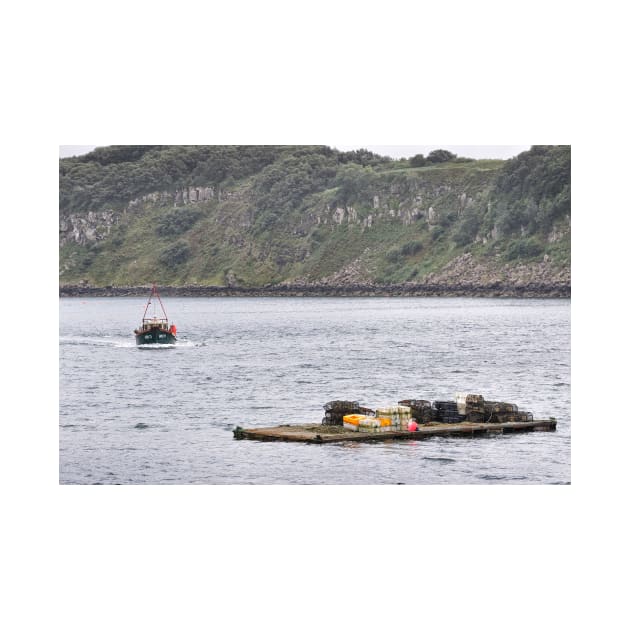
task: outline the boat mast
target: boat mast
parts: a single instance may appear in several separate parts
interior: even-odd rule
[[[150,304],[151,304],[151,300],[154,296],[157,297],[159,303],[165,318],[168,321],[167,315],[163,305],[155,283],[154,282],[151,291],[143,316],[143,321],[146,317],[146,314]]]

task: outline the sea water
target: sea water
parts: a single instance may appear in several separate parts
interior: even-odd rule
[[[145,298],[61,298],[60,303],[60,340],[59,479],[62,484],[559,484],[570,483],[570,300],[450,298],[162,298],[170,320],[178,326],[178,341],[174,346],[136,347],[133,331],[143,315]],[[316,445],[233,439],[234,426],[261,427],[289,423],[321,422],[327,400],[355,400],[374,409],[411,398],[434,400],[454,399],[456,392],[480,393],[488,399],[511,402],[541,418],[556,417],[557,432],[536,432],[475,438],[437,437],[424,440]]]

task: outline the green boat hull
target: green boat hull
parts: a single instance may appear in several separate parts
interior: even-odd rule
[[[172,333],[160,328],[151,328],[151,329],[136,333],[136,345],[168,344],[175,344],[177,338]]]

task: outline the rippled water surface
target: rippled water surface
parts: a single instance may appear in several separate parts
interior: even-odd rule
[[[136,348],[133,333],[145,309],[143,298],[65,298],[60,300],[60,483],[69,484],[481,484],[570,483],[570,301],[442,298],[171,298],[164,300],[169,317],[177,324],[179,341],[175,347]],[[432,438],[421,441],[316,445],[236,441],[231,433],[234,426],[268,426],[277,424],[321,421],[325,401],[351,398],[371,407],[407,398],[452,399],[456,391],[478,392],[490,399],[514,402],[538,418],[557,417],[558,431],[477,438]]]

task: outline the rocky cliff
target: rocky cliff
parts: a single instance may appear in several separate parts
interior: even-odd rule
[[[125,199],[103,191],[93,163],[64,165],[59,228],[61,285],[135,286],[153,281],[172,286],[208,286],[253,289],[271,285],[281,287],[369,287],[382,286],[555,287],[565,293],[570,286],[570,202],[567,206],[566,157],[555,149],[524,156],[522,163],[487,161],[441,164],[422,169],[385,161],[366,166],[344,161],[343,154],[302,148],[294,153],[285,151],[274,161],[266,154],[261,170],[248,163],[245,176],[237,179],[224,168],[220,181],[147,189],[146,183],[127,184],[130,190],[144,188],[144,192]],[[551,175],[533,175],[532,159],[536,165],[549,161]],[[111,173],[102,176],[105,191],[113,189]],[[126,173],[116,161],[116,173]],[[192,172],[200,171],[191,160]],[[84,184],[87,171],[91,185]],[[83,183],[72,187],[74,179]]]

